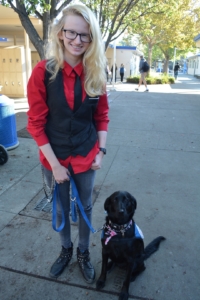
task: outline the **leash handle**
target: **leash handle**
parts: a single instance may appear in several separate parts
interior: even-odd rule
[[[53,204],[52,221],[52,226],[55,231],[59,232],[64,228],[65,224],[65,217],[64,212],[61,201],[60,201],[59,192],[59,188],[57,182],[55,185],[53,196]],[[62,221],[59,227],[57,229],[56,224],[57,219],[56,214],[56,201],[59,201],[61,202],[60,203],[62,214]]]

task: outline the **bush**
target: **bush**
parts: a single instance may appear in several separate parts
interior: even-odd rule
[[[156,84],[162,84],[162,79],[160,78],[156,78]]]
[[[146,76],[146,80],[147,84],[155,84],[156,82],[156,81],[155,77],[148,76],[147,78]]]
[[[136,76],[132,77],[127,77],[127,82],[130,83],[139,83],[139,76]]]
[[[169,77],[169,83],[174,84],[175,82],[175,78],[173,77]]]
[[[174,78],[170,76],[165,73],[158,76],[151,76],[151,75],[146,77],[146,81],[148,85],[153,84],[171,84],[175,83],[175,79]],[[127,77],[127,83],[136,83],[138,84],[139,82],[139,78],[141,77],[137,76],[130,76],[132,77]]]

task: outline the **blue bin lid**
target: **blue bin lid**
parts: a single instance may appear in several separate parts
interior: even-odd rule
[[[13,101],[11,99],[4,95],[0,94],[0,106],[6,106],[13,105]]]

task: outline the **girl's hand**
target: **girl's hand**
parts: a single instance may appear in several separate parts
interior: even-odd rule
[[[100,151],[96,156],[92,164],[91,169],[93,170],[97,170],[101,168],[102,160],[104,155],[102,151]]]
[[[55,180],[58,184],[64,183],[64,181],[68,181],[70,180],[69,175],[70,177],[70,173],[68,169],[63,166],[59,164],[60,165],[55,166],[57,167],[52,168],[52,170]]]

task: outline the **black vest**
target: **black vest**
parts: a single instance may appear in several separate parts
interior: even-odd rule
[[[73,156],[80,155],[85,157],[94,146],[97,140],[97,134],[93,117],[99,98],[100,97],[89,97],[88,94],[76,112],[72,111],[67,103],[64,91],[64,85],[63,81],[62,70],[60,70],[53,81],[50,80],[50,73],[46,71],[45,76],[45,83],[47,95],[47,103],[49,111],[45,130],[52,148],[57,158],[63,159],[63,160],[72,155]]]

